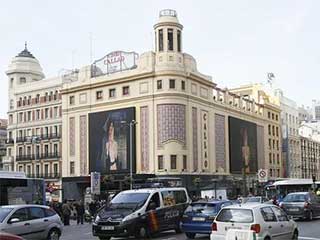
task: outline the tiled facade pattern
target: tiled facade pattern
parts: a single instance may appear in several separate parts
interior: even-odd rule
[[[198,168],[198,123],[197,112],[197,108],[193,107],[192,110],[192,142],[193,150],[192,148],[193,154],[193,169],[197,170]]]
[[[171,140],[181,142],[184,146],[186,143],[186,109],[185,105],[175,104],[158,104],[157,107],[157,114],[158,136],[158,145],[160,146],[167,142]]]
[[[80,117],[80,170],[82,175],[84,175],[88,174],[87,161],[86,162],[87,156],[87,116],[85,115],[81,116]]]
[[[141,140],[141,171],[144,172],[148,172],[149,170],[149,111],[148,106],[145,106],[140,108],[140,128],[141,134],[140,132]]]
[[[75,154],[75,119],[76,118],[72,117],[69,120],[69,141],[70,145],[69,146],[69,150],[70,156],[74,156]]]
[[[215,114],[215,144],[216,164],[216,171],[220,173],[221,172],[222,173],[226,171],[226,163],[225,161],[226,157],[226,153],[225,148],[226,150],[225,141],[225,116],[217,114]]]
[[[264,135],[264,127],[262,126],[257,126],[257,149],[258,165],[258,169],[264,168],[265,164],[265,152]]]

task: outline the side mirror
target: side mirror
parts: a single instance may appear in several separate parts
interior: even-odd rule
[[[10,224],[19,222],[21,220],[18,218],[13,218],[9,220],[8,223]]]
[[[151,202],[148,207],[148,210],[154,210],[158,207],[157,206],[155,202]]]

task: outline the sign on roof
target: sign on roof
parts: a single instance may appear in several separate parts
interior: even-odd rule
[[[102,58],[94,62],[91,67],[91,77],[95,77],[108,74],[112,74],[112,73],[124,71],[133,69],[137,67],[136,62],[138,58],[138,54],[134,52],[115,51],[108,54]]]

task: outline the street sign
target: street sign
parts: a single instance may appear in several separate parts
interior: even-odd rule
[[[260,183],[267,182],[268,180],[268,173],[266,169],[259,169],[258,172],[258,180]]]
[[[100,195],[100,172],[91,172],[91,194]]]

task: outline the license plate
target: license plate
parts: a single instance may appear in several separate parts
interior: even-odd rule
[[[299,211],[299,208],[290,208],[289,210],[293,212],[295,212]]]
[[[102,225],[101,230],[110,230],[108,231],[113,230],[114,230],[114,226],[103,226]]]
[[[205,218],[201,217],[193,217],[192,220],[195,221],[205,221]]]

